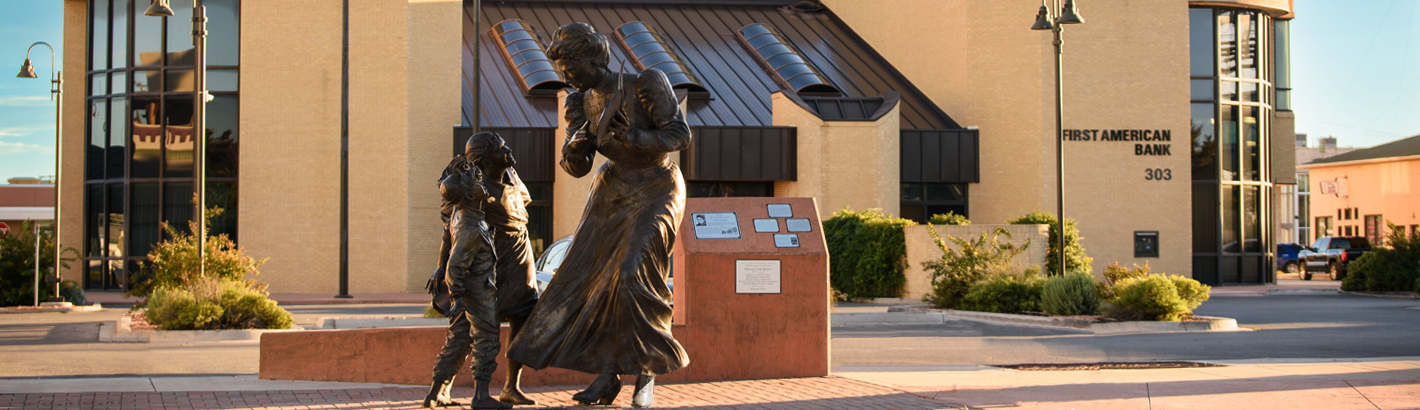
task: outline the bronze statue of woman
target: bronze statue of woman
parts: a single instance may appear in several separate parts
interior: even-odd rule
[[[610,42],[586,23],[572,23],[556,30],[548,55],[576,90],[565,98],[568,137],[562,149],[561,168],[575,178],[590,173],[594,155],[600,153],[608,160],[593,177],[592,189],[573,242],[557,274],[546,287],[524,329],[511,344],[508,356],[532,368],[560,367],[599,375],[595,382],[572,398],[582,403],[611,404],[621,389],[620,374],[638,376],[631,404],[639,408],[652,406],[654,377],[688,365],[688,355],[671,334],[671,292],[666,285],[672,249],[685,204],[685,185],[677,165],[669,160],[668,154],[689,147],[692,137],[665,74],[652,68],[635,75],[609,70]]]

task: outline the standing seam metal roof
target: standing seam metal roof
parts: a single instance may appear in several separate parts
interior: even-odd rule
[[[693,98],[688,102],[687,119],[691,126],[772,126],[771,93],[782,89],[735,38],[738,29],[757,22],[773,28],[830,82],[842,90],[844,97],[877,97],[891,90],[901,92],[901,129],[953,129],[961,127],[938,108],[830,11],[811,13],[793,11],[777,5],[759,6],[749,5],[713,6],[689,4],[615,4],[572,2],[511,2],[483,1],[481,32],[476,37],[481,41],[482,127],[556,127],[557,99],[546,96],[526,96],[487,32],[493,23],[516,17],[532,25],[543,38],[562,24],[584,21],[610,37],[614,29],[627,22],[641,21],[657,30],[710,91],[711,100]],[[465,9],[463,124],[470,124],[472,93],[469,73],[472,66],[472,12]],[[632,72],[635,66],[620,47],[613,46],[611,66]]]

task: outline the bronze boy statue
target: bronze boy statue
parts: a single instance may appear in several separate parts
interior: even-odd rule
[[[520,333],[538,298],[535,277],[534,259],[527,230],[528,214],[526,207],[531,201],[529,191],[512,167],[516,162],[511,151],[499,135],[489,132],[481,132],[472,136],[466,144],[466,158],[485,175],[483,186],[491,198],[484,206],[485,218],[491,229],[496,257],[497,317],[507,319],[510,324],[509,341]],[[523,366],[516,359],[508,358],[505,383],[499,400],[505,403],[534,406],[537,402],[525,396],[518,385]]]
[[[441,181],[440,188],[444,203],[454,208],[447,226],[451,243],[444,281],[448,286],[451,302],[447,312],[450,322],[446,343],[439,353],[430,390],[423,403],[425,407],[453,405],[447,398],[447,389],[463,360],[472,349],[474,360],[472,367],[475,382],[475,395],[471,404],[472,408],[506,409],[513,407],[494,399],[487,393],[491,377],[496,367],[496,356],[500,349],[499,334],[500,328],[495,309],[497,290],[494,281],[496,258],[493,252],[493,244],[484,219],[483,204],[489,196],[482,184],[482,171],[475,167],[450,174]]]

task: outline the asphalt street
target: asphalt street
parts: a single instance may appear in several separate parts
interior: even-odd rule
[[[1345,295],[1302,295],[1255,297],[1216,297],[1200,306],[1195,314],[1235,318],[1244,331],[1232,332],[1097,335],[1058,330],[994,325],[963,321],[924,325],[883,325],[835,326],[832,330],[833,366],[894,366],[1035,363],[1077,363],[1110,361],[1183,360],[1227,360],[1281,358],[1307,358],[1312,359],[1420,356],[1420,310],[1414,309],[1420,303],[1412,299],[1392,299]]]

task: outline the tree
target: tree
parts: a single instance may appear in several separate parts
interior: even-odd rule
[[[1049,237],[1047,261],[1046,267],[1047,275],[1053,275],[1058,272],[1059,254],[1059,223],[1055,215],[1044,211],[1037,210],[1016,219],[1007,221],[1008,224],[1044,224],[1049,225]],[[1082,244],[1075,221],[1067,218],[1065,222],[1065,236],[1066,270],[1070,272],[1092,272],[1092,258],[1088,257]]]

